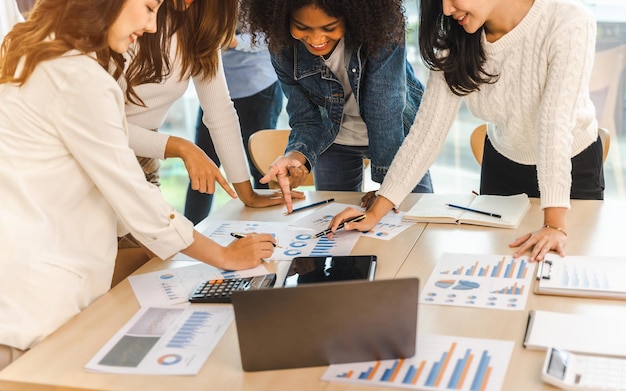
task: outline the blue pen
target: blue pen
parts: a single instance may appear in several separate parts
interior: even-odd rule
[[[492,213],[490,212],[482,211],[470,208],[457,205],[453,204],[445,204],[450,207],[459,209],[475,213],[477,213],[497,218],[503,217],[499,214]]]
[[[325,200],[321,201],[308,205],[304,206],[299,208],[293,209],[291,213],[288,214],[290,214],[304,210],[314,207],[329,203],[335,201],[334,198],[332,198]]]

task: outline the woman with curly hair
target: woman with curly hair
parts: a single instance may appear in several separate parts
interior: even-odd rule
[[[563,256],[567,237],[566,218],[571,199],[603,200],[604,183],[602,148],[588,86],[592,68],[595,48],[596,24],[593,15],[576,0],[430,0],[421,2],[419,41],[422,57],[431,70],[423,102],[410,133],[399,151],[379,192],[379,196],[363,221],[347,225],[347,229],[368,230],[408,194],[411,185],[437,156],[463,99],[474,115],[489,122],[482,159],[480,192],[484,194],[507,195],[522,193],[539,198],[543,212],[543,221],[535,230],[516,239],[509,246],[517,249],[512,256],[517,257],[529,251],[530,261],[541,260],[552,249]],[[335,229],[342,220],[363,213],[353,209],[336,215],[331,225]]]
[[[363,159],[370,158],[372,180],[381,183],[415,116],[421,100],[423,89],[406,57],[405,36],[405,19],[401,0],[241,0],[241,12],[252,34],[258,39],[262,33],[270,49],[273,64],[287,99],[287,109],[291,131],[285,154],[277,158],[261,182],[266,183],[275,178],[280,183],[289,213],[292,209],[290,189],[299,186],[312,169],[317,190],[361,191],[363,179]],[[418,192],[433,192],[430,177],[427,172],[413,191]]]

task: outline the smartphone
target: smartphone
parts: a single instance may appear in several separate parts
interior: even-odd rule
[[[620,357],[598,356],[598,355],[575,353],[551,347],[547,352],[542,370],[542,381],[565,390],[580,391],[615,390],[626,390],[626,358]]]
[[[375,275],[377,260],[376,255],[351,255],[347,256],[323,256],[295,257],[292,261],[283,285],[285,287],[295,287],[302,284],[306,284],[324,282],[331,282],[353,280],[373,280]]]

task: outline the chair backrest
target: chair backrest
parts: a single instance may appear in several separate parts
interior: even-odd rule
[[[248,140],[248,147],[251,158],[256,167],[261,173],[265,174],[270,166],[276,159],[279,156],[283,155],[287,144],[290,131],[289,129],[268,129],[255,132]],[[313,175],[309,174],[302,186],[314,186]],[[279,188],[276,182],[270,182],[270,188]]]
[[[475,128],[472,132],[470,136],[470,143],[473,154],[475,158],[479,165],[481,165],[483,157],[485,136],[487,129],[486,124],[481,124]],[[610,132],[606,129],[601,127],[597,130],[602,143],[603,149],[603,162],[606,161],[608,154],[610,146]]]
[[[484,147],[484,143],[487,127],[486,129],[486,124],[481,124],[475,128],[472,132],[470,136],[470,143],[473,155],[480,166],[482,163]]]
[[[590,96],[596,108],[596,116],[600,127],[606,128],[614,136],[617,131],[617,127],[615,115],[619,97],[620,79],[626,65],[626,45],[622,45],[610,49],[597,52],[595,56],[593,68],[589,84]]]

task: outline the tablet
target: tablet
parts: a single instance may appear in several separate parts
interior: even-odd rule
[[[304,284],[353,280],[373,280],[375,274],[377,257],[374,255],[350,255],[348,256],[321,256],[297,257],[293,259],[283,285],[285,287],[293,287]]]

